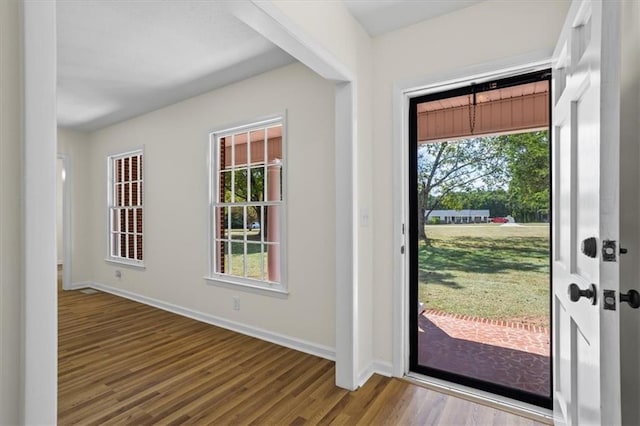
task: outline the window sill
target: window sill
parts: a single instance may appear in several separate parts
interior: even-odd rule
[[[108,263],[134,268],[142,270],[146,269],[146,268],[143,262],[136,262],[106,257],[108,258],[103,259]]]
[[[249,282],[241,282],[228,279],[226,277],[214,276],[205,276],[204,278],[207,283],[213,285],[224,288],[233,289],[239,289],[253,293],[280,298],[288,298],[289,293],[286,289],[264,286],[266,285],[253,284]]]

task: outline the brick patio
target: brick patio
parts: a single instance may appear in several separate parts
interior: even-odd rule
[[[419,330],[418,343],[419,347],[418,360],[421,365],[451,372],[515,388],[545,396],[550,396],[550,358],[549,331],[545,328],[468,318],[464,318],[435,311],[427,311],[419,316],[418,325]]]

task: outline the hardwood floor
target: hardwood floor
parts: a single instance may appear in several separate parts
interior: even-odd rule
[[[334,386],[334,363],[329,361],[189,319],[104,293],[84,294],[79,291],[59,291],[59,424],[103,425],[107,424],[368,424],[475,425],[536,425],[534,421],[423,388],[404,381],[376,375],[357,391],[349,392]]]

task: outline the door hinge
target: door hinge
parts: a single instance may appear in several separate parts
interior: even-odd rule
[[[604,262],[616,262],[617,256],[617,242],[614,240],[604,240],[602,247],[602,258]]]
[[[405,247],[403,244],[400,249],[401,254],[404,254],[405,252]]]

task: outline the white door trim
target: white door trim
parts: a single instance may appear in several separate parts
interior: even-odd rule
[[[397,83],[394,87],[393,100],[393,188],[397,188],[393,194],[393,221],[394,225],[393,236],[393,308],[392,312],[393,322],[393,351],[392,355],[393,373],[394,377],[402,377],[409,373],[409,261],[408,230],[409,218],[408,193],[409,189],[408,174],[408,115],[410,98],[430,93],[440,92],[471,84],[473,82],[478,83],[536,71],[551,67],[552,50],[542,50],[504,59],[471,66],[444,73],[431,75],[421,79]],[[402,234],[403,223],[406,229],[405,235]],[[403,254],[401,246],[406,246]]]
[[[22,349],[23,359],[22,372],[23,376],[21,424],[55,424],[57,420],[57,318],[56,193],[56,159],[57,137],[56,96],[56,0],[44,1],[25,0],[23,4],[24,92],[23,116],[24,120],[23,233],[23,263],[24,285],[22,319],[24,337]]]

